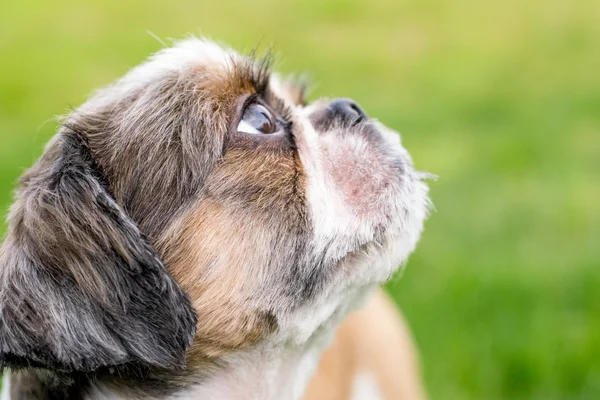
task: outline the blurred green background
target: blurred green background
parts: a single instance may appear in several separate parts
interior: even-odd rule
[[[110,82],[162,46],[147,31],[161,38],[180,38],[190,33],[205,35],[243,50],[273,44],[282,71],[308,71],[315,84],[312,96],[352,96],[370,113],[403,133],[403,139],[418,167],[440,175],[430,191],[437,209],[428,222],[423,238],[404,275],[388,286],[407,314],[420,348],[427,387],[433,399],[600,399],[600,1],[507,0],[501,1],[454,0],[384,1],[132,1],[112,0],[95,2],[26,0],[3,5],[0,15],[0,210],[8,209],[16,177],[40,155],[43,145],[57,129],[53,117],[81,103],[93,89]]]

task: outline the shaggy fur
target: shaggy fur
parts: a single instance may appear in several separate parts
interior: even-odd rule
[[[247,58],[209,42],[191,39],[159,52],[69,115],[37,164],[24,175],[8,220],[9,232],[0,250],[0,367],[11,367],[11,398],[167,398],[199,388],[192,397],[220,398],[221,377],[250,357],[276,360],[279,353],[303,366],[287,389],[281,387],[280,398],[300,396],[328,335],[363,295],[388,278],[415,247],[427,212],[427,189],[396,134],[375,121],[325,100],[306,106],[303,86],[270,75],[268,59]],[[267,106],[277,118],[281,133],[254,135],[236,131],[249,103]]]

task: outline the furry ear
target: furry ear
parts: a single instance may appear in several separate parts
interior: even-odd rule
[[[308,80],[307,76],[296,77],[292,75],[286,76],[282,76],[274,72],[271,76],[271,85],[276,94],[292,104],[304,106],[307,104]]]
[[[169,368],[183,367],[186,348],[191,344],[195,333],[196,317],[188,298],[167,271],[152,246],[110,194],[85,142],[78,136],[65,130],[52,141],[40,161],[23,177],[16,202],[11,209],[8,234],[0,250],[0,365],[17,368],[29,366],[66,371],[92,371],[99,368],[131,364]]]

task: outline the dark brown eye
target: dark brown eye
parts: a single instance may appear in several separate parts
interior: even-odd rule
[[[275,119],[269,110],[265,107],[257,103],[253,103],[248,106],[245,111],[241,121],[239,123],[237,130],[240,132],[250,134],[274,134],[279,132],[279,128]]]

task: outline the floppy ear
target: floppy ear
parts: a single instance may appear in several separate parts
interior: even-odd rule
[[[186,348],[192,343],[196,325],[196,317],[189,300],[165,268],[153,247],[110,194],[85,142],[75,134],[64,130],[51,142],[42,158],[23,178],[9,217],[9,231],[0,251],[0,366],[19,367],[31,366],[66,371],[91,371],[100,368],[132,363],[144,366],[175,368],[183,366]]]

